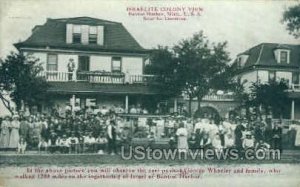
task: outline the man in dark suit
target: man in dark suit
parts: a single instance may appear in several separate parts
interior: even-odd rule
[[[278,122],[276,122],[275,121],[274,126],[272,130],[272,147],[273,149],[277,149],[281,151],[279,152],[282,152],[282,129],[283,128],[279,127]]]
[[[115,121],[111,120],[110,123],[107,128],[108,144],[108,153],[112,155],[116,154],[117,153],[116,146],[116,126]]]

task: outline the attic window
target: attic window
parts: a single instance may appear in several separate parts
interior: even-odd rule
[[[288,49],[276,49],[275,52],[275,56],[277,63],[288,64],[290,63],[290,50]]]
[[[280,51],[280,63],[288,63],[288,52],[286,51]]]
[[[89,29],[89,44],[97,44],[97,27],[93,26],[90,26]]]
[[[237,57],[237,62],[239,67],[243,67],[247,61],[247,60],[249,56],[250,55],[244,54],[240,55]]]
[[[79,25],[74,25],[73,28],[73,43],[81,43],[81,26]]]

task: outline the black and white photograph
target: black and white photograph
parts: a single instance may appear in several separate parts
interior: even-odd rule
[[[2,0],[0,4],[0,187],[71,186],[172,186],[176,187],[189,186],[279,186],[300,187],[300,1],[270,1],[264,0],[244,1],[224,0],[218,1],[170,0]]]

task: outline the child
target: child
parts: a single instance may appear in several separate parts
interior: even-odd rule
[[[254,139],[253,139],[251,134],[246,134],[246,138],[244,139],[243,144],[242,144],[244,149],[250,149],[254,148]]]
[[[97,147],[98,153],[99,154],[104,154],[104,151],[106,148],[108,141],[104,134],[102,132],[100,135],[96,140]]]
[[[41,139],[38,145],[38,150],[40,154],[41,148],[45,150],[47,153],[48,144],[45,139],[46,138],[41,138]]]
[[[198,142],[196,138],[196,134],[193,132],[192,131],[191,136],[188,140],[188,144],[190,149],[196,149],[200,146],[197,145],[197,141]]]
[[[257,150],[261,149],[265,151],[269,150],[270,146],[270,145],[262,140],[260,140],[256,145],[255,149]]]
[[[21,137],[18,143],[18,148],[17,149],[19,154],[25,154],[26,149],[27,145],[27,144],[24,138],[22,137]]]

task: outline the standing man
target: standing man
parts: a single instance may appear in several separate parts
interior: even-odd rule
[[[68,79],[69,81],[75,79],[74,73],[75,71],[75,66],[74,59],[72,58],[70,59],[69,60],[69,61],[67,65],[68,71]]]
[[[282,145],[281,139],[282,141],[282,128],[280,127],[279,126],[277,122],[276,123],[275,121],[274,126],[272,130],[272,146],[273,144],[272,148],[275,149],[281,150],[279,151],[282,152],[282,147],[281,143]]]
[[[116,148],[116,125],[115,121],[111,120],[107,128],[108,142],[108,154],[109,152],[112,156],[113,155],[117,153]]]
[[[243,131],[245,131],[245,127],[243,126],[239,120],[237,122],[238,124],[235,129],[234,133],[235,137],[235,145],[237,149],[239,152],[240,155],[243,148]]]

